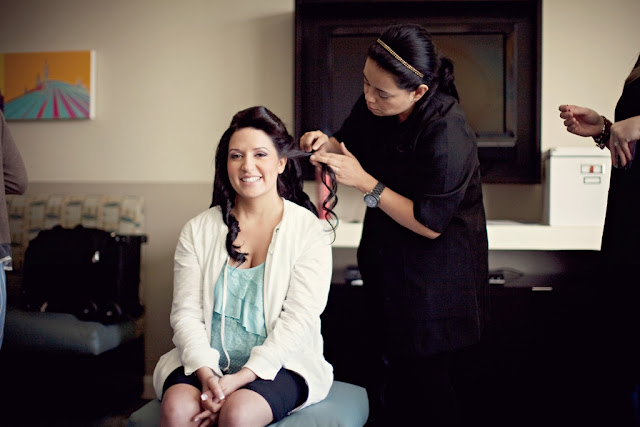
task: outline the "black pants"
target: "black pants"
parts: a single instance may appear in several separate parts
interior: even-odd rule
[[[381,356],[371,361],[378,366],[370,366],[370,374],[367,388],[370,404],[372,422],[376,427],[381,426],[409,425],[416,426],[460,426],[464,424],[465,415],[462,407],[467,398],[466,393],[469,389],[463,391],[458,374],[463,370],[460,365],[467,361],[469,349],[444,353],[429,357],[415,358]]]

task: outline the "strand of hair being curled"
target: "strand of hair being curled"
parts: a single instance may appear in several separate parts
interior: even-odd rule
[[[303,151],[296,146],[287,154],[288,162],[287,167],[290,162],[295,164],[295,178],[286,180],[282,179],[278,182],[280,195],[295,202],[297,200],[304,200],[304,204],[297,203],[307,208],[319,216],[317,209],[310,200],[308,196],[303,190],[303,182],[301,160],[309,157],[314,153]],[[321,164],[321,181],[323,186],[328,190],[326,197],[320,202],[320,206],[324,213],[324,217],[330,228],[333,235],[333,240],[335,240],[335,231],[339,223],[339,219],[333,210],[337,204],[338,200],[337,193],[337,182],[335,173],[327,164]],[[286,183],[294,183],[295,185],[290,188],[285,187]],[[289,198],[284,195],[289,193],[296,195],[292,198]]]
[[[228,129],[223,133],[217,148],[215,158],[215,172],[211,206],[220,206],[224,223],[227,225],[226,248],[231,259],[238,265],[244,263],[248,254],[240,251],[240,247],[234,244],[240,230],[240,224],[232,213],[237,194],[228,177],[227,161],[230,141],[232,136],[237,130],[245,128],[252,128],[264,131],[272,141],[280,158],[288,158],[284,171],[279,175],[277,184],[278,194],[282,197],[308,209],[317,216],[317,210],[307,194],[302,190],[304,184],[300,160],[310,155],[299,148],[281,120],[263,105],[245,109],[235,114]],[[335,229],[337,225],[337,217],[333,211],[337,201],[335,175],[327,169],[322,173],[329,173],[330,193],[323,205],[333,220],[329,222],[335,239]]]
[[[320,167],[320,184],[327,190],[325,198],[320,201],[320,208],[323,212],[323,216],[332,230],[333,236],[332,244],[335,239],[336,234],[335,231],[339,223],[339,219],[333,210],[337,204],[338,200],[337,193],[337,181],[334,170],[328,165],[323,163]],[[314,153],[306,153],[308,156]]]
[[[337,204],[338,200],[337,193],[337,181],[334,170],[326,164],[322,164],[321,176],[323,184],[328,191],[327,196],[322,202],[322,206],[325,211],[325,217],[334,232],[334,241],[335,239],[335,230],[339,223],[339,219],[333,210]]]

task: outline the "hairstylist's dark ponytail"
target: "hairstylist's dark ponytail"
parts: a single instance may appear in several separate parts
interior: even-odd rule
[[[454,73],[454,67],[453,62],[448,58],[440,55],[440,68],[438,73],[439,81],[439,90],[444,93],[453,97],[459,101],[459,96],[455,82]]]
[[[441,55],[433,42],[431,35],[426,28],[416,24],[391,25],[380,34],[379,39],[383,41],[384,45],[376,41],[372,42],[368,50],[368,57],[374,61],[382,68],[394,75],[398,87],[408,90],[414,90],[422,84],[428,85],[429,91],[418,102],[418,109],[427,104],[438,90],[459,100],[459,95],[456,87],[453,70],[454,66],[450,59]],[[422,76],[416,74],[412,68],[418,71]],[[402,60],[398,59],[395,55],[399,56]],[[393,50],[392,54],[388,49]],[[405,62],[411,66],[406,66]]]

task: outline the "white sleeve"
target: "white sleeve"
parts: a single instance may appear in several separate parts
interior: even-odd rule
[[[204,269],[202,265],[203,260],[199,258],[196,249],[196,239],[199,234],[194,228],[194,222],[191,221],[184,226],[179,238],[174,259],[174,279],[173,300],[170,318],[171,325],[174,332],[173,341],[177,348],[186,374],[189,375],[204,366],[208,366],[220,375],[219,364],[219,352],[210,346],[210,338],[207,333],[204,316],[205,314],[203,297],[204,293]]]

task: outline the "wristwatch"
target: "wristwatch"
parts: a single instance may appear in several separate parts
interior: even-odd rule
[[[377,208],[379,206],[380,198],[382,191],[387,187],[379,181],[378,182],[371,192],[364,194],[364,201],[367,207],[373,208]]]

